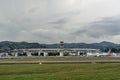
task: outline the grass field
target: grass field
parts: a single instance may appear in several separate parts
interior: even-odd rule
[[[74,61],[87,60],[120,60],[120,58],[110,57],[29,57],[25,58],[0,58],[0,61]]]
[[[118,63],[114,64],[113,63],[109,64],[41,64],[43,65],[37,64],[22,64],[6,65],[0,65],[0,80],[120,80],[120,64]]]
[[[18,64],[4,65],[0,65],[0,80],[120,80],[120,63],[114,63],[104,64],[92,63],[90,64]],[[0,61],[72,61],[89,60],[120,60],[120,58],[104,57],[37,57],[33,57],[31,58],[0,58]]]

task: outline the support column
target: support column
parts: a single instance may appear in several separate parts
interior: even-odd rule
[[[61,52],[60,51],[60,56],[65,56],[63,54],[65,53]]]
[[[15,57],[18,57],[18,53],[15,53]]]
[[[32,56],[30,51],[29,53],[28,51],[27,56]]]
[[[5,56],[8,57],[9,56],[8,53],[5,53]]]
[[[44,56],[47,56],[49,54],[46,52],[44,52]]]
[[[41,54],[41,49],[38,53],[38,56],[42,55]]]
[[[77,56],[80,56],[80,51],[78,51],[77,54]]]

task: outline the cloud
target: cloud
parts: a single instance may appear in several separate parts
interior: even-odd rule
[[[118,0],[91,0],[93,1],[85,0],[16,0],[0,0],[0,36],[1,40],[23,41],[37,42],[48,43],[55,43],[61,41],[59,40],[63,40],[66,42],[90,42],[106,40],[110,41],[110,37],[112,41],[118,42],[120,33],[119,31],[120,29],[119,27],[120,23],[119,24],[120,18],[120,9],[119,11],[120,4],[119,6],[120,1]]]
[[[84,37],[85,36],[89,38],[92,38],[96,40],[97,38],[99,42],[99,40],[110,39],[111,37],[111,41],[113,37],[118,36],[120,35],[120,30],[119,32],[120,28],[119,25],[120,27],[120,22],[119,24],[120,20],[120,17],[115,18],[117,17],[109,17],[107,18],[103,18],[102,20],[93,22],[88,24],[86,24],[88,25],[83,27],[85,28],[81,29],[81,28],[75,32],[71,34]]]

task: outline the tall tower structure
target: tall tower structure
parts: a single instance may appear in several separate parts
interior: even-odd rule
[[[62,41],[60,41],[60,49],[61,47],[60,52],[60,56],[64,56],[64,49],[63,51],[64,46],[64,42]]]
[[[64,48],[64,41],[60,41],[60,48]]]

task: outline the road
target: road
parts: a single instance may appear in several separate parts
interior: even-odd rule
[[[120,63],[120,60],[82,60],[80,61],[0,61],[0,64],[75,64],[88,63]]]

